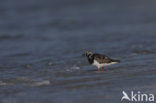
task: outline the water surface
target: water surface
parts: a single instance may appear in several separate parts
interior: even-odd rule
[[[156,6],[156,0],[130,0],[132,1],[124,0],[113,1],[97,0],[79,0],[46,0],[48,1],[40,0],[14,0],[14,2],[7,0],[1,0],[0,3],[0,102],[3,103],[106,103],[120,103],[122,94],[122,90],[129,92],[132,91],[140,91],[146,93],[151,93],[156,94],[156,85],[155,81],[156,77],[156,45],[155,47],[156,41],[156,12],[155,14]],[[82,57],[82,55],[87,49],[98,53],[102,53],[110,57],[120,59],[122,63],[106,67],[103,72],[97,72],[97,68],[89,65],[86,58]]]

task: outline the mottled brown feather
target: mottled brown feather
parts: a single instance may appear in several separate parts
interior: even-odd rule
[[[104,55],[100,54],[94,54],[94,59],[98,61],[100,64],[103,63],[110,63],[114,61],[115,60],[111,59],[108,57]]]

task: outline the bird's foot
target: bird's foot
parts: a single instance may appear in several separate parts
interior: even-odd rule
[[[98,68],[98,71],[100,71],[100,68]]]

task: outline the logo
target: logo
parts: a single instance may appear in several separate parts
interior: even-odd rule
[[[137,102],[135,101],[141,102],[145,101],[146,103],[146,101],[149,102],[153,102],[154,100],[154,94],[149,94],[141,93],[140,91],[136,92],[132,91],[131,92],[129,95],[124,91],[122,91],[123,97],[122,95],[121,101],[125,100],[129,101],[133,101]]]

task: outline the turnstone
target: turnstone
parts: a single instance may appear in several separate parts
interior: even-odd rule
[[[103,70],[104,70],[104,66],[106,66],[118,63],[121,61],[119,60],[112,59],[104,55],[90,52],[91,51],[87,51],[85,54],[85,55],[88,59],[88,62],[93,65],[97,67],[99,72],[101,67],[102,69]]]

